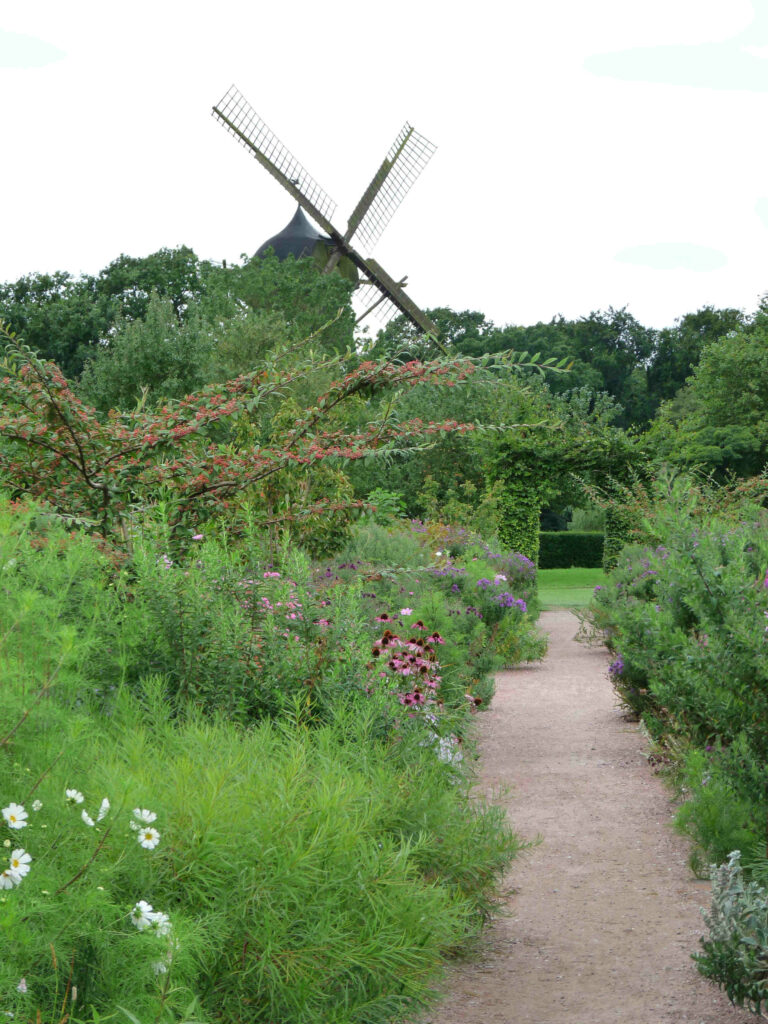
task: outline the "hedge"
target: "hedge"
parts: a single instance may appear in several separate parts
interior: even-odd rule
[[[568,568],[572,567],[589,568],[602,568],[604,536],[602,532],[558,531],[560,532],[541,532],[538,565],[539,569]]]

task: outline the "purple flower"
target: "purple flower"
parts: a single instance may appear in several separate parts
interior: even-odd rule
[[[510,608],[514,607],[518,608],[523,612],[527,612],[527,606],[525,601],[521,598],[515,598],[511,592],[506,591],[494,596],[494,601],[502,607],[506,608]]]
[[[608,670],[609,674],[615,679],[619,677],[623,674],[625,666],[621,654],[611,664]]]

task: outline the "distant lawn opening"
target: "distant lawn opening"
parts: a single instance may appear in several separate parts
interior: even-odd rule
[[[555,608],[570,608],[587,606],[596,585],[605,585],[606,577],[602,569],[594,568],[569,568],[567,569],[549,569],[539,570],[537,574],[539,603],[542,610],[549,610]]]

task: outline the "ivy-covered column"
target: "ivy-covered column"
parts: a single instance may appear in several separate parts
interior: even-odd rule
[[[616,567],[620,553],[629,540],[633,517],[631,509],[615,500],[604,508],[605,517],[604,534],[603,567],[606,572],[610,572]]]
[[[499,536],[505,548],[523,554],[533,562],[537,562],[539,549],[539,528],[540,516],[547,492],[547,480],[541,464],[534,459],[518,456],[514,461],[500,476],[503,487],[498,502]]]

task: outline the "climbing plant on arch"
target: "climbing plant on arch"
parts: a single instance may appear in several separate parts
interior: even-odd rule
[[[611,478],[623,479],[638,453],[636,443],[627,433],[606,423],[603,419],[594,417],[580,418],[572,415],[561,419],[553,418],[483,441],[486,476],[490,484],[501,482],[502,493],[498,501],[500,539],[504,545],[536,562],[539,548],[539,522],[542,509],[554,495],[573,485],[574,476],[598,483]]]

